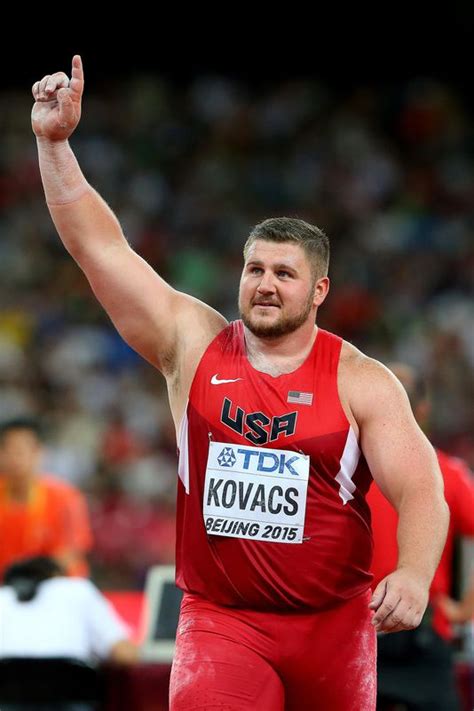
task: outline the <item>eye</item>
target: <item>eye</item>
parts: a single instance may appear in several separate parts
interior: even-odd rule
[[[258,267],[254,266],[255,267],[250,267],[249,270],[251,274],[258,274],[262,273],[262,269]]]
[[[290,273],[284,270],[279,270],[277,273],[278,276],[281,277],[291,277]]]

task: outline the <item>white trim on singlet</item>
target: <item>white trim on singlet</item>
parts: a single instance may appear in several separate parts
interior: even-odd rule
[[[360,457],[361,451],[358,445],[357,438],[353,429],[350,426],[345,446],[340,463],[340,469],[335,479],[340,484],[339,495],[342,500],[344,505],[350,500],[354,498],[353,493],[356,487],[352,479],[356,470]]]
[[[188,437],[188,426],[187,409],[189,400],[187,400],[186,405],[179,429],[178,447],[179,451],[178,470],[178,474],[185,488],[186,493],[189,494],[189,460]]]

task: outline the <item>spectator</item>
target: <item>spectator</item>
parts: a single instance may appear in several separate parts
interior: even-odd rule
[[[453,637],[451,622],[467,622],[474,612],[474,584],[459,604],[449,598],[452,587],[453,553],[455,537],[461,535],[474,536],[474,484],[468,468],[463,461],[437,449],[437,455],[445,486],[445,497],[450,510],[450,523],[445,547],[430,588],[430,605],[420,628],[395,636],[381,636],[378,643],[379,655],[378,663],[379,709],[386,708],[382,704],[389,701],[406,702],[409,709],[437,711],[453,711],[459,708],[454,673],[453,649],[450,643]],[[398,518],[395,510],[374,483],[367,497],[371,510],[374,541],[374,557],[372,567],[374,588],[396,564],[398,552],[396,532]],[[407,390],[415,417],[422,428],[428,424],[430,405],[424,381],[407,365],[396,363],[388,365]]]
[[[89,571],[85,555],[91,547],[92,541],[87,506],[83,496],[74,486],[53,477],[40,474],[40,464],[42,452],[40,424],[34,420],[24,418],[9,421],[0,426],[0,541],[0,580],[6,567],[18,560],[29,556],[42,555],[54,556],[65,568],[69,575],[87,576]]]
[[[67,576],[64,570],[53,558],[39,556],[17,562],[5,571],[4,586],[0,588],[0,617],[1,623],[0,646],[0,658],[23,657],[58,657],[73,658],[86,662],[103,661],[107,660],[122,664],[134,663],[138,656],[138,648],[130,639],[126,626],[91,581]]]

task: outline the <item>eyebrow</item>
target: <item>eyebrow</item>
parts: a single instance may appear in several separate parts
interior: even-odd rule
[[[296,268],[285,263],[278,263],[274,265],[273,264],[273,268],[277,270],[283,270],[295,273],[298,273]],[[246,267],[253,266],[264,266],[264,261],[253,259],[246,263]]]

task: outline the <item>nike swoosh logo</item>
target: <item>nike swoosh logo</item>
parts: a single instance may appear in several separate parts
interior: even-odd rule
[[[216,374],[212,376],[211,380],[211,384],[216,385],[235,382],[238,381],[242,380],[242,378],[230,379],[218,379],[218,374]]]

